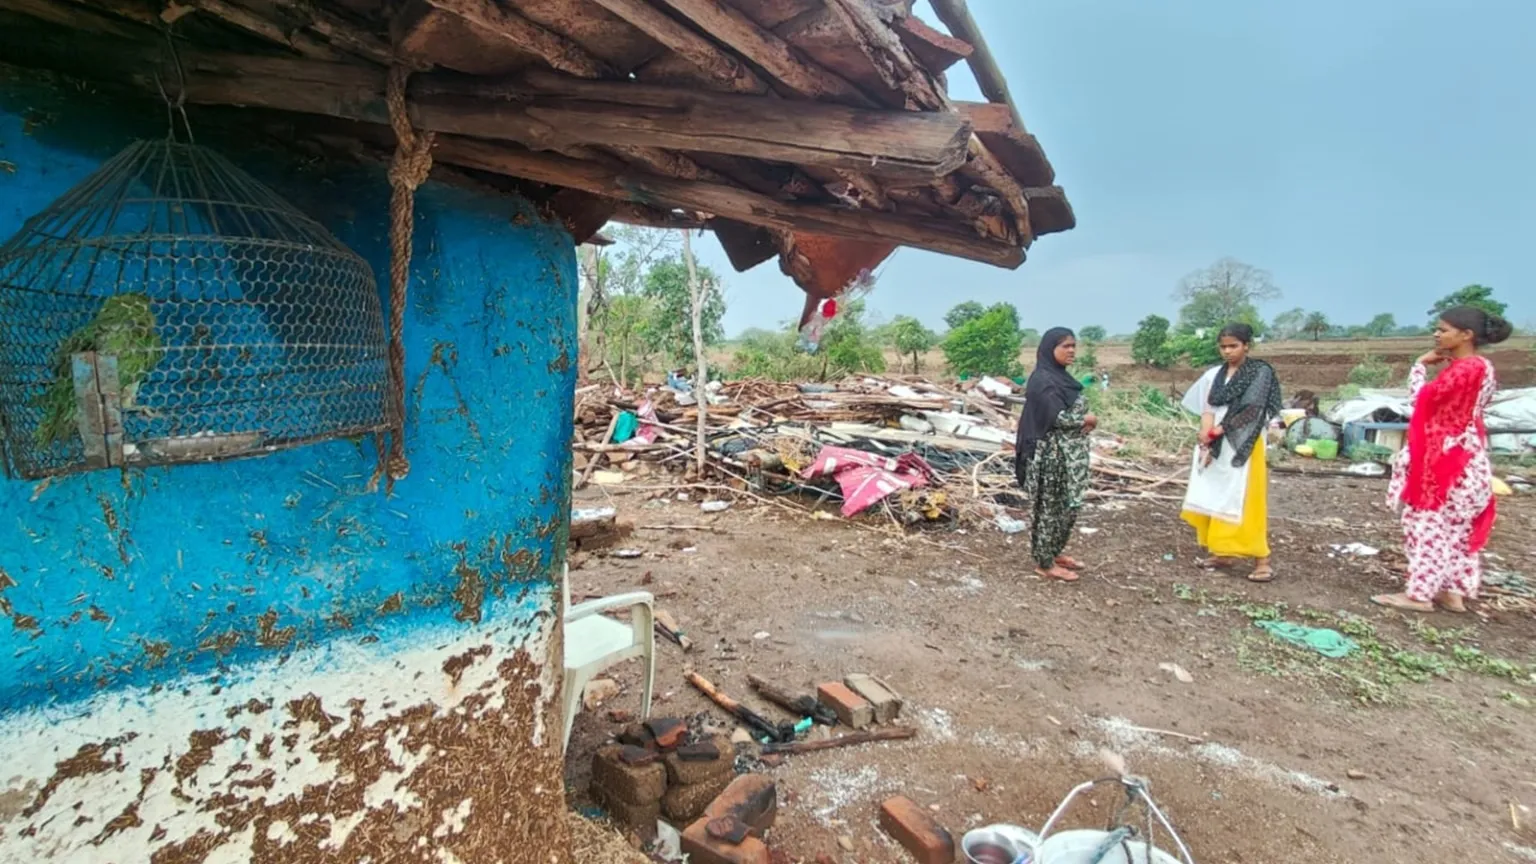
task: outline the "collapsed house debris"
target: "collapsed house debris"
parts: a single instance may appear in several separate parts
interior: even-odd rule
[[[673,489],[688,495],[688,486],[766,496],[801,492],[817,505],[835,501],[846,518],[879,510],[902,526],[993,524],[1008,534],[1021,531],[1024,501],[1016,489],[1013,450],[1017,411],[1022,399],[1014,385],[989,378],[948,386],[917,377],[855,377],[831,384],[793,384],[752,379],[714,384],[705,408],[707,464],[719,482],[697,477],[694,462],[699,405],[690,393],[661,387],[639,395],[603,384],[579,390],[573,439],[578,488],[588,484]],[[1166,486],[1183,484],[1183,470],[1160,474],[1114,456],[1122,442],[1102,433],[1095,436],[1092,498],[1150,497]]]

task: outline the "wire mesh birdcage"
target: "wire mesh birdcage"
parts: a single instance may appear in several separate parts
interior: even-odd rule
[[[33,218],[0,249],[0,426],[8,474],[33,479],[97,468],[182,463],[254,455],[327,439],[365,435],[391,426],[387,352],[381,303],[370,266],[320,225],[218,154],[202,146],[171,139],[135,142]]]

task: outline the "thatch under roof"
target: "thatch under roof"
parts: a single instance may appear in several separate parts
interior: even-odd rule
[[[316,137],[385,151],[392,143],[384,100],[386,67],[400,60],[417,68],[409,89],[413,122],[438,133],[436,164],[547,186],[547,199],[582,241],[608,221],[713,228],[738,270],[775,258],[812,298],[836,293],[861,267],[872,267],[902,244],[1014,268],[1036,236],[1073,228],[1073,213],[1039,144],[1026,130],[962,0],[932,0],[950,36],[913,17],[910,0],[155,0],[0,0],[0,61],[36,65],[157,94],[159,83],[182,80],[188,103],[285,111]],[[957,103],[947,96],[946,69],[968,61],[988,103]],[[177,51],[165,49],[168,26]]]

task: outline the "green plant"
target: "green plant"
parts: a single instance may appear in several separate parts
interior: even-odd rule
[[[1329,333],[1332,327],[1326,316],[1321,311],[1309,314],[1303,326],[1303,332],[1312,337],[1314,341],[1320,341],[1322,337]]]
[[[1131,354],[1134,363],[1157,368],[1165,368],[1172,365],[1177,358],[1168,354],[1167,347],[1171,325],[1168,319],[1152,314],[1141,321],[1132,339]]]
[[[1096,325],[1082,327],[1078,334],[1081,341],[1092,345],[1104,342],[1107,337],[1107,332],[1104,327]]]
[[[1012,378],[1022,376],[1024,371],[1018,357],[1025,337],[1019,328],[1016,310],[1010,304],[998,304],[977,317],[963,323],[949,332],[943,340],[942,349],[951,371],[958,375],[970,377],[985,375],[993,375]]]
[[[1368,355],[1352,368],[1348,374],[1347,379],[1350,384],[1363,388],[1379,388],[1387,386],[1393,380],[1394,374],[1391,366],[1376,356]]]
[[[920,354],[933,348],[937,341],[937,336],[917,319],[910,316],[901,315],[896,317],[889,326],[887,331],[891,345],[901,357],[911,356],[913,373],[920,372]]]

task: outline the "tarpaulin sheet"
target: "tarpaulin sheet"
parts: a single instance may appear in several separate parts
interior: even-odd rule
[[[801,473],[804,479],[831,476],[837,480],[844,496],[841,512],[846,518],[859,513],[893,493],[926,486],[935,479],[934,470],[916,453],[908,453],[892,458],[843,447],[824,446],[819,452],[814,463]]]

